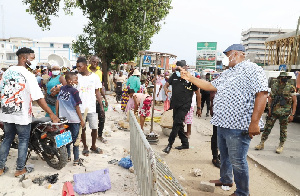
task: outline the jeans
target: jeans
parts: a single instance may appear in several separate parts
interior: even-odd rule
[[[172,130],[169,137],[168,142],[169,140],[169,145],[172,146],[177,136],[178,135],[181,140],[182,146],[190,147],[189,146],[189,144],[187,136],[184,133],[184,122],[186,114],[188,113],[191,107],[191,105],[192,104],[188,103],[177,108],[173,107],[173,125]]]
[[[217,137],[220,154],[220,159],[221,163],[220,168],[220,181],[225,184],[231,184],[233,175],[234,175],[234,181],[236,185],[236,189],[235,194],[238,196],[249,196],[249,173],[247,159],[247,154],[249,146],[251,140],[249,135],[242,135],[243,130],[218,127],[217,131],[218,139]]]
[[[101,115],[101,112],[102,110],[99,103],[97,101],[96,103],[96,111],[98,115],[98,137],[102,137],[103,133],[104,126],[105,120],[105,113],[104,111],[104,116]]]
[[[74,160],[79,160],[79,146],[74,146],[75,143],[78,136],[79,131],[80,123],[67,123],[68,127],[69,126],[67,130],[71,132],[73,148]],[[71,151],[70,149],[71,143],[70,143],[66,145],[68,156],[70,159],[71,155]]]
[[[28,144],[30,136],[31,124],[25,125],[20,125],[12,123],[4,123],[4,127],[5,137],[1,145],[0,150],[0,169],[2,169],[5,167],[5,163],[7,159],[11,145],[14,139],[16,134],[18,135],[18,152],[17,165],[16,170],[23,170],[25,166],[26,162],[27,155],[28,149]]]

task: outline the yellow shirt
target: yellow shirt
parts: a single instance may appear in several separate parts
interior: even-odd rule
[[[92,73],[96,73],[94,74],[98,75],[99,79],[100,77],[101,84],[102,82],[102,70],[101,72],[100,67],[97,66],[96,68],[97,70],[98,71]],[[90,67],[91,65],[88,66],[88,71],[91,72],[92,72],[90,69]]]

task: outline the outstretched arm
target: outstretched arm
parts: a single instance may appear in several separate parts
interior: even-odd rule
[[[217,91],[217,89],[211,84],[212,83],[201,79],[199,79],[193,76],[188,72],[180,67],[176,67],[176,69],[180,69],[181,71],[181,78],[182,78],[192,83],[198,87],[198,88],[208,91]]]

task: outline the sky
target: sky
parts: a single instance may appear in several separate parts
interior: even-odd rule
[[[150,50],[159,52],[175,54],[178,60],[186,60],[188,65],[195,64],[197,42],[217,42],[217,49],[222,51],[232,44],[241,42],[241,32],[250,28],[273,28],[296,29],[298,19],[300,15],[300,0],[246,0],[183,0],[172,0],[172,6],[173,8],[163,22],[161,30],[152,39]],[[74,16],[66,16],[62,10],[59,11],[59,17],[52,17],[52,25],[50,31],[42,31],[32,16],[25,11],[27,7],[22,2],[22,0],[0,0],[0,6],[3,5],[3,13],[0,8],[0,37],[26,37],[34,39],[38,39],[44,37],[61,37],[68,36],[75,37],[83,32],[82,30],[88,21],[79,9],[74,10]],[[4,15],[4,23],[1,21]]]

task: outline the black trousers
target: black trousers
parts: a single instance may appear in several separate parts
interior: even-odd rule
[[[214,126],[213,124],[213,134],[211,138],[211,149],[213,157],[213,159],[217,159],[218,157],[218,153],[217,138],[217,126]]]
[[[168,140],[170,145],[172,146],[177,136],[178,135],[181,140],[182,145],[185,146],[189,146],[189,144],[188,139],[184,133],[184,125],[183,125],[185,118],[186,114],[187,114],[191,107],[191,103],[187,103],[179,107],[173,107],[173,127]]]
[[[207,113],[209,113],[210,107],[210,95],[208,94],[209,95],[205,94],[202,94],[201,103],[201,108],[203,109],[205,103],[206,101],[207,107]]]
[[[102,137],[104,127],[105,119],[105,112],[103,112],[104,114],[104,116],[101,115],[101,112],[102,110],[99,103],[97,101],[96,103],[96,111],[98,115],[98,137]]]

